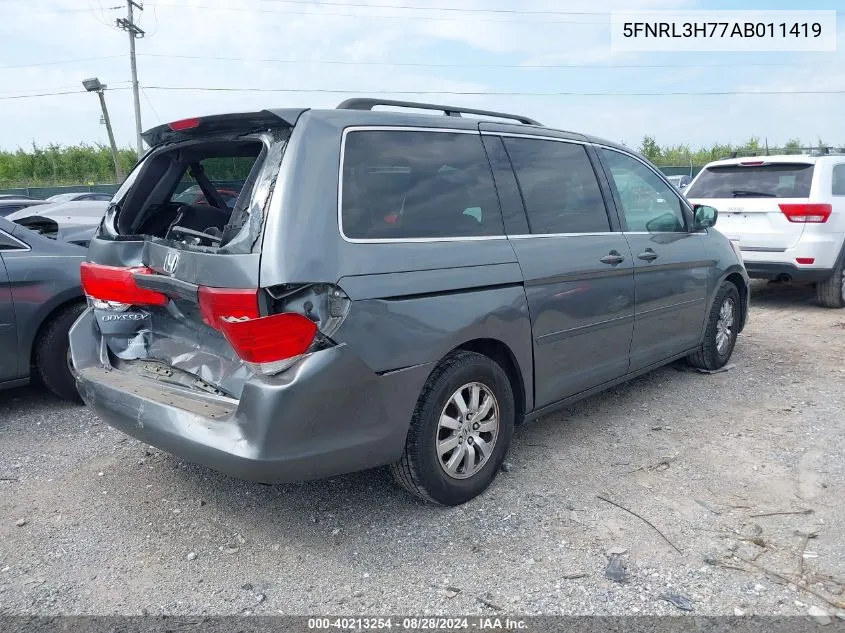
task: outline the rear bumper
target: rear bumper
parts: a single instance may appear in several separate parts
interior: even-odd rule
[[[77,321],[70,333],[72,354],[79,392],[87,405],[110,426],[183,459],[241,478],[268,483],[276,483],[314,479],[375,467],[394,462],[401,457],[414,405],[431,368],[426,364],[380,376],[374,373],[345,345],[315,353],[287,371],[272,378],[253,378],[246,382],[240,401],[206,394],[162,383],[147,377],[103,367],[96,355],[100,338],[90,310]]]
[[[745,261],[745,267],[750,277],[755,279],[786,280],[801,283],[810,283],[822,281],[830,277],[833,273],[833,269],[821,268],[812,268],[800,267],[794,264],[784,263],[761,262]]]

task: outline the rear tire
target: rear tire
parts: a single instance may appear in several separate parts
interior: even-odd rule
[[[69,365],[69,330],[86,307],[84,303],[76,303],[62,309],[54,315],[50,319],[42,328],[35,343],[35,351],[34,358],[36,369],[41,380],[50,391],[59,397],[66,400],[79,403],[81,399],[76,387],[76,382]]]
[[[514,395],[509,379],[500,365],[488,357],[474,352],[458,351],[447,356],[434,370],[424,386],[414,411],[404,453],[400,461],[390,467],[394,480],[411,493],[425,500],[449,506],[463,504],[484,492],[496,477],[508,451],[513,433],[515,417]]]
[[[834,270],[832,274],[828,279],[817,283],[816,287],[817,301],[822,307],[838,309],[845,307],[845,270],[843,270],[845,262],[840,262]]]
[[[699,369],[714,370],[719,369],[726,365],[732,354],[736,342],[741,316],[741,305],[738,289],[734,284],[725,280],[719,287],[708,317],[703,344],[697,351],[687,357],[688,364]]]

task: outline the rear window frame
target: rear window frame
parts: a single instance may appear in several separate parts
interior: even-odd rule
[[[816,162],[786,161],[779,161],[775,162],[769,162],[762,165],[744,165],[740,163],[731,163],[717,164],[705,166],[692,182],[686,188],[683,195],[695,199],[757,199],[802,199],[810,197],[815,176]],[[694,187],[698,188],[702,177],[719,169],[733,169],[737,173],[741,173],[743,169],[751,172],[765,168],[782,168],[791,166],[793,173],[809,169],[810,173],[807,185],[806,195],[798,195],[780,196],[775,194],[763,196],[728,196],[700,195]],[[750,186],[747,190],[754,190]]]
[[[508,240],[503,210],[497,189],[493,170],[483,142],[483,137],[479,129],[431,127],[410,125],[351,125],[343,128],[341,136],[337,183],[337,204],[336,217],[338,231],[343,241],[354,244],[390,244],[413,243],[457,242],[500,240]],[[347,138],[350,134],[356,132],[398,132],[460,134],[474,136],[478,141],[481,154],[490,173],[491,192],[496,201],[500,221],[502,222],[502,233],[498,235],[454,236],[406,237],[370,238],[350,237],[345,233],[343,219],[343,188]]]
[[[253,252],[253,246],[261,242],[266,218],[266,208],[274,194],[275,184],[291,136],[291,128],[275,128],[275,129],[229,135],[212,135],[162,143],[149,149],[135,165],[113,197],[95,237],[110,240],[143,240],[175,247],[181,250],[217,254],[247,254]],[[230,211],[233,215],[238,212],[247,214],[242,224],[229,240],[217,247],[212,247],[177,244],[162,237],[120,232],[118,215],[124,211],[123,207],[128,197],[132,195],[137,180],[146,176],[152,160],[164,154],[207,144],[228,142],[241,143],[255,143],[261,146],[249,175],[245,181],[235,205]],[[266,188],[266,197],[259,202],[255,200],[256,193],[262,186]],[[246,199],[243,195],[248,188],[250,193]],[[173,190],[169,190],[167,197],[173,196]],[[179,185],[175,181],[173,189]]]

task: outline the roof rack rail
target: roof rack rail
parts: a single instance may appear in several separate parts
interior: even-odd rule
[[[821,146],[805,146],[800,147],[786,147],[780,148],[774,147],[766,149],[758,149],[754,150],[746,149],[735,150],[728,155],[720,157],[719,160],[740,158],[747,157],[763,157],[773,155],[783,155],[787,154],[796,155],[810,155],[814,156],[835,155],[840,155],[845,154],[845,147]]]
[[[541,126],[539,122],[531,118],[520,115],[453,106],[405,101],[368,98],[350,98],[337,105],[337,109],[360,110],[371,110],[377,106],[387,106],[422,109],[440,111],[447,116],[460,117],[464,114],[469,114],[514,120],[523,124]]]

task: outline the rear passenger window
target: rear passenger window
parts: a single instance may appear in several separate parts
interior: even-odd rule
[[[527,213],[531,234],[547,234],[608,232],[610,228],[607,213],[596,176],[586,151],[582,145],[564,142],[517,138],[506,138],[505,143],[517,176]]]
[[[498,236],[504,233],[500,208],[487,158],[479,135],[443,132],[362,130],[350,132],[346,137],[343,164],[341,208],[342,229],[345,236],[354,239],[393,239]]]
[[[832,177],[832,195],[839,196],[845,196],[845,164],[841,164],[833,166]]]

